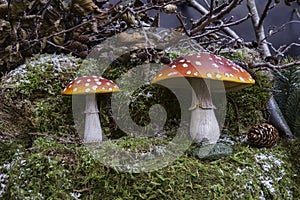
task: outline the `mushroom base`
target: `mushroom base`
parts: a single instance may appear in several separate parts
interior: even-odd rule
[[[213,109],[207,109],[197,108],[191,111],[190,134],[191,138],[197,142],[197,143],[202,142],[206,142],[210,144],[212,144],[216,143],[220,135],[220,131],[218,123]]]

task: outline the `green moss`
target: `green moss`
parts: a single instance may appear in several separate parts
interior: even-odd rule
[[[299,182],[296,178],[299,174],[299,161],[297,164],[290,162],[290,158],[299,159],[293,156],[294,152],[289,148],[299,146],[299,140],[292,143],[282,143],[278,146],[271,149],[257,149],[242,145],[235,146],[235,153],[230,156],[212,162],[206,161],[200,161],[187,155],[183,155],[168,166],[160,170],[135,174],[119,172],[107,167],[96,159],[83,147],[76,145],[59,144],[54,139],[40,138],[33,143],[33,147],[30,152],[23,149],[16,150],[11,160],[6,160],[10,165],[10,169],[6,170],[1,166],[1,173],[5,173],[10,177],[5,179],[6,187],[3,197],[14,199],[41,199],[45,198],[54,199],[64,198],[69,199],[76,199],[71,196],[80,196],[80,199],[95,199],[99,198],[106,199],[258,199],[262,197],[269,199],[297,199],[299,195]],[[128,144],[132,144],[133,148],[140,148],[141,139],[135,142],[130,138],[117,143],[121,147],[128,148]],[[148,144],[154,142],[150,140]]]
[[[246,133],[250,127],[256,124],[261,123],[267,121],[264,119],[263,112],[271,95],[272,84],[268,77],[262,72],[257,72],[255,79],[256,83],[252,86],[243,89],[239,91],[233,91],[227,93],[227,108],[225,125],[225,129],[234,135],[238,135]]]
[[[16,131],[20,134],[23,134],[29,131],[32,132],[46,132],[59,135],[67,135],[74,131],[72,125],[71,98],[62,98],[61,92],[68,82],[76,76],[76,72],[80,66],[81,60],[72,56],[56,55],[37,55],[23,65],[12,71],[2,78],[0,90],[1,90],[1,100],[4,106],[0,108],[0,111],[6,119],[14,119],[20,122],[19,130]],[[11,132],[15,130],[3,130],[4,131]]]
[[[71,112],[71,98],[58,95],[65,85],[76,75],[75,70],[79,65],[75,64],[67,70],[63,69],[57,76],[52,75],[59,70],[51,63],[54,58],[50,56],[42,63],[49,75],[42,78],[32,76],[33,72],[27,77],[26,73],[12,72],[1,81],[1,100],[5,99],[5,106],[1,107],[0,129],[1,133],[0,144],[0,198],[7,199],[149,199],[258,199],[263,197],[267,199],[295,199],[300,198],[299,165],[299,140],[292,142],[281,141],[278,146],[268,149],[251,148],[243,144],[235,144],[233,153],[229,156],[212,161],[206,160],[199,160],[185,153],[164,168],[152,172],[132,173],[126,173],[105,165],[98,159],[84,146],[79,143],[75,145],[73,139],[74,133]],[[228,94],[229,107],[227,114],[226,128],[234,134],[244,133],[248,126],[263,120],[261,108],[265,105],[269,96],[269,81],[264,75],[259,73],[256,79],[256,84],[241,91]],[[163,147],[171,141],[172,137],[155,137],[151,138],[129,137],[123,137],[119,139],[108,141],[117,146],[117,149],[140,153],[147,153],[158,147]],[[35,133],[31,140],[30,145],[24,145],[12,136],[10,141],[1,140],[8,126],[15,122],[10,119],[18,119],[20,124],[16,125],[16,130],[24,134]],[[67,59],[67,63],[73,61],[80,64],[80,61],[74,58],[57,56],[58,58]],[[139,117],[137,113],[132,113],[137,122],[147,119]],[[151,100],[140,95],[141,102],[145,101],[151,105]],[[40,70],[28,64],[23,69]],[[45,81],[55,81],[53,85],[46,84],[42,87]],[[105,129],[111,123],[106,118]],[[108,106],[105,101],[99,101],[104,104],[101,108]],[[139,104],[131,104],[132,108],[137,108]],[[40,72],[36,72],[40,77],[44,74]],[[20,84],[20,80],[30,80]],[[146,107],[142,112],[148,113]],[[112,132],[109,126],[107,133]],[[161,102],[158,94],[157,102]],[[6,133],[13,133],[13,129]],[[237,127],[241,130],[236,131]]]

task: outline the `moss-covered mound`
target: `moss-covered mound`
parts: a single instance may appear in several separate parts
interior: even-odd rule
[[[23,138],[30,133],[46,133],[55,136],[61,136],[70,138],[70,134],[74,134],[72,118],[72,107],[71,98],[61,96],[61,91],[69,81],[76,77],[76,72],[80,66],[81,60],[72,56],[58,55],[37,55],[30,60],[2,78],[0,86],[0,102],[1,106],[0,111],[0,133],[4,136],[18,136]]]
[[[268,98],[269,92],[266,88],[268,81],[262,73],[258,75],[256,86],[230,95],[228,114],[226,121],[227,134],[222,140],[232,147],[233,151],[229,156],[216,159],[204,160],[199,160],[192,156],[190,149],[165,167],[151,172],[133,173],[126,173],[105,165],[93,156],[89,150],[78,141],[78,134],[74,126],[72,115],[72,98],[60,95],[61,91],[68,82],[75,77],[81,61],[71,56],[53,55],[44,55],[33,59],[1,79],[0,118],[0,199],[7,199],[296,199],[300,199],[299,165],[300,144],[298,140],[291,142],[280,141],[278,146],[268,149],[251,148],[245,143],[240,143],[234,140],[226,140],[227,136],[233,138],[244,133],[246,127],[254,123],[263,121],[261,109]],[[146,153],[170,143],[170,137],[135,138],[127,136],[109,141],[119,149],[133,152]],[[119,159],[117,164],[123,164]],[[107,132],[112,129],[106,127]],[[164,155],[164,150],[159,153]]]
[[[114,199],[296,199],[300,198],[299,189],[299,160],[296,156],[299,152],[299,141],[294,143],[281,145],[271,149],[257,149],[239,145],[235,146],[235,153],[228,157],[211,162],[198,160],[187,155],[183,155],[167,167],[153,172],[136,174],[119,172],[107,167],[90,155],[84,148],[77,145],[61,144],[52,139],[40,138],[34,142],[30,152],[20,146],[16,146],[12,143],[1,144],[1,164],[0,168],[1,180],[0,196],[5,199]],[[5,159],[2,158],[5,153]]]

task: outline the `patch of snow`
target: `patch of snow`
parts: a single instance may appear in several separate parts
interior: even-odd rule
[[[284,161],[280,158],[284,157],[280,155],[275,155],[270,152],[262,153],[263,152],[256,154],[255,153],[254,158],[256,162],[254,166],[242,168],[238,167],[236,171],[235,176],[242,176],[245,174],[253,174],[253,169],[251,168],[259,168],[263,170],[264,172],[259,174],[258,180],[260,184],[267,189],[270,193],[274,193],[278,192],[274,186],[277,182],[283,178],[286,174],[285,170],[279,167],[284,166]],[[244,184],[244,189],[254,192],[254,187],[253,189],[252,182],[252,178],[245,186]],[[266,199],[265,194],[263,190],[261,190],[259,199],[263,200]],[[291,191],[287,191],[287,192],[291,198],[292,197],[292,193]],[[253,176],[257,176],[257,173],[256,175]]]
[[[70,196],[76,200],[80,200],[79,199],[81,195],[80,193],[76,193],[72,192],[71,191]]]
[[[273,180],[272,181],[270,177],[266,177],[260,176],[259,179],[260,179],[262,184],[272,193],[273,193],[275,192],[275,188],[273,186],[274,181]]]
[[[260,194],[260,195],[259,199],[262,200],[266,200],[265,195],[264,197],[264,193],[261,189]]]
[[[236,144],[235,143],[230,137],[223,136],[225,137],[220,138],[218,141],[218,142],[225,143],[232,145]]]
[[[5,184],[7,181],[9,177],[9,175],[7,174],[0,174],[0,197],[4,194],[6,186],[6,184]]]

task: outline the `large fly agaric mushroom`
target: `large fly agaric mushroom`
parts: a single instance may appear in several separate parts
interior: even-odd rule
[[[177,58],[169,64],[163,66],[156,74],[151,83],[158,83],[169,82],[175,87],[180,87],[180,82],[176,81],[176,78],[184,77],[188,80],[192,88],[192,104],[189,109],[191,111],[190,134],[192,138],[197,142],[201,142],[204,138],[208,140],[209,143],[215,143],[220,134],[220,128],[214,112],[215,107],[211,97],[211,88],[208,84],[212,85],[216,81],[223,81],[225,90],[227,91],[240,89],[255,83],[254,80],[248,72],[233,62],[221,56],[203,52],[201,53],[191,54]]]
[[[109,93],[116,92],[120,91],[117,85],[113,81],[97,76],[81,76],[70,82],[62,92],[63,95],[86,95],[85,118],[84,141],[88,143],[93,142],[102,142],[102,131],[100,122],[99,117],[99,112],[96,99],[96,93]]]

